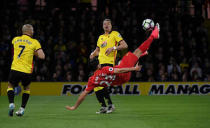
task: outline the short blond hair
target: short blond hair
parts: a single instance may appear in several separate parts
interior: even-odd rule
[[[24,25],[23,25],[22,29],[22,33],[26,33],[32,31],[33,30],[33,26],[30,24],[26,24]]]

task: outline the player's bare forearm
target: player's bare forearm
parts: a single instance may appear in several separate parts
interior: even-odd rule
[[[135,67],[130,67],[132,68],[116,68],[114,69],[114,73],[125,73],[133,71],[135,71]]]
[[[90,55],[90,59],[93,59],[94,57],[99,55],[100,50],[97,46],[96,48]]]
[[[128,48],[128,47],[127,43],[123,40],[122,39],[119,43],[119,46],[116,47],[116,50],[122,50]]]
[[[113,51],[115,50],[119,50],[126,49],[128,47],[127,43],[123,40],[122,39],[119,43],[119,46],[115,46],[107,49],[105,53],[107,56]]]
[[[86,91],[86,90],[82,92],[76,102],[74,106],[66,106],[66,109],[70,110],[74,110],[78,108],[79,106],[83,101],[87,95],[90,91]]]
[[[125,73],[133,71],[140,71],[141,70],[141,66],[134,66],[136,67],[124,68],[114,68],[114,73]]]

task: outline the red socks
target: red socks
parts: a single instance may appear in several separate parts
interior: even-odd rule
[[[143,53],[148,50],[151,44],[154,39],[158,39],[159,37],[159,25],[158,23],[155,27],[155,28],[152,32],[148,39],[142,43],[139,47],[139,48],[141,51]]]
[[[145,41],[138,47],[141,51],[143,53],[148,50],[151,44],[154,39],[154,37],[153,36],[149,36],[149,38]]]

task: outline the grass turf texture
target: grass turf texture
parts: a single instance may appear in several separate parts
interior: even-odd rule
[[[18,117],[14,115],[14,117],[8,117],[8,104],[7,97],[1,95],[0,100],[0,128],[206,128],[210,127],[210,96],[111,96],[114,102],[116,107],[116,111],[111,114],[95,114],[96,110],[98,110],[99,106],[94,96],[88,96],[85,100],[83,104],[75,111],[68,111],[65,109],[65,105],[73,105],[78,97],[76,96],[31,96],[24,116],[22,117]],[[21,97],[19,96],[15,98],[16,110],[20,107]]]

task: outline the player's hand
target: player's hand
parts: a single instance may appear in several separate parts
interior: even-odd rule
[[[94,56],[92,52],[89,57],[91,60],[95,57]]]
[[[140,71],[142,67],[143,66],[138,64],[140,63],[137,63],[135,67],[136,71]]]
[[[112,47],[110,48],[108,48],[105,53],[107,56],[115,49]]]
[[[73,107],[69,106],[66,106],[67,111],[68,110],[71,110],[72,111],[76,109],[76,107],[72,106]]]

